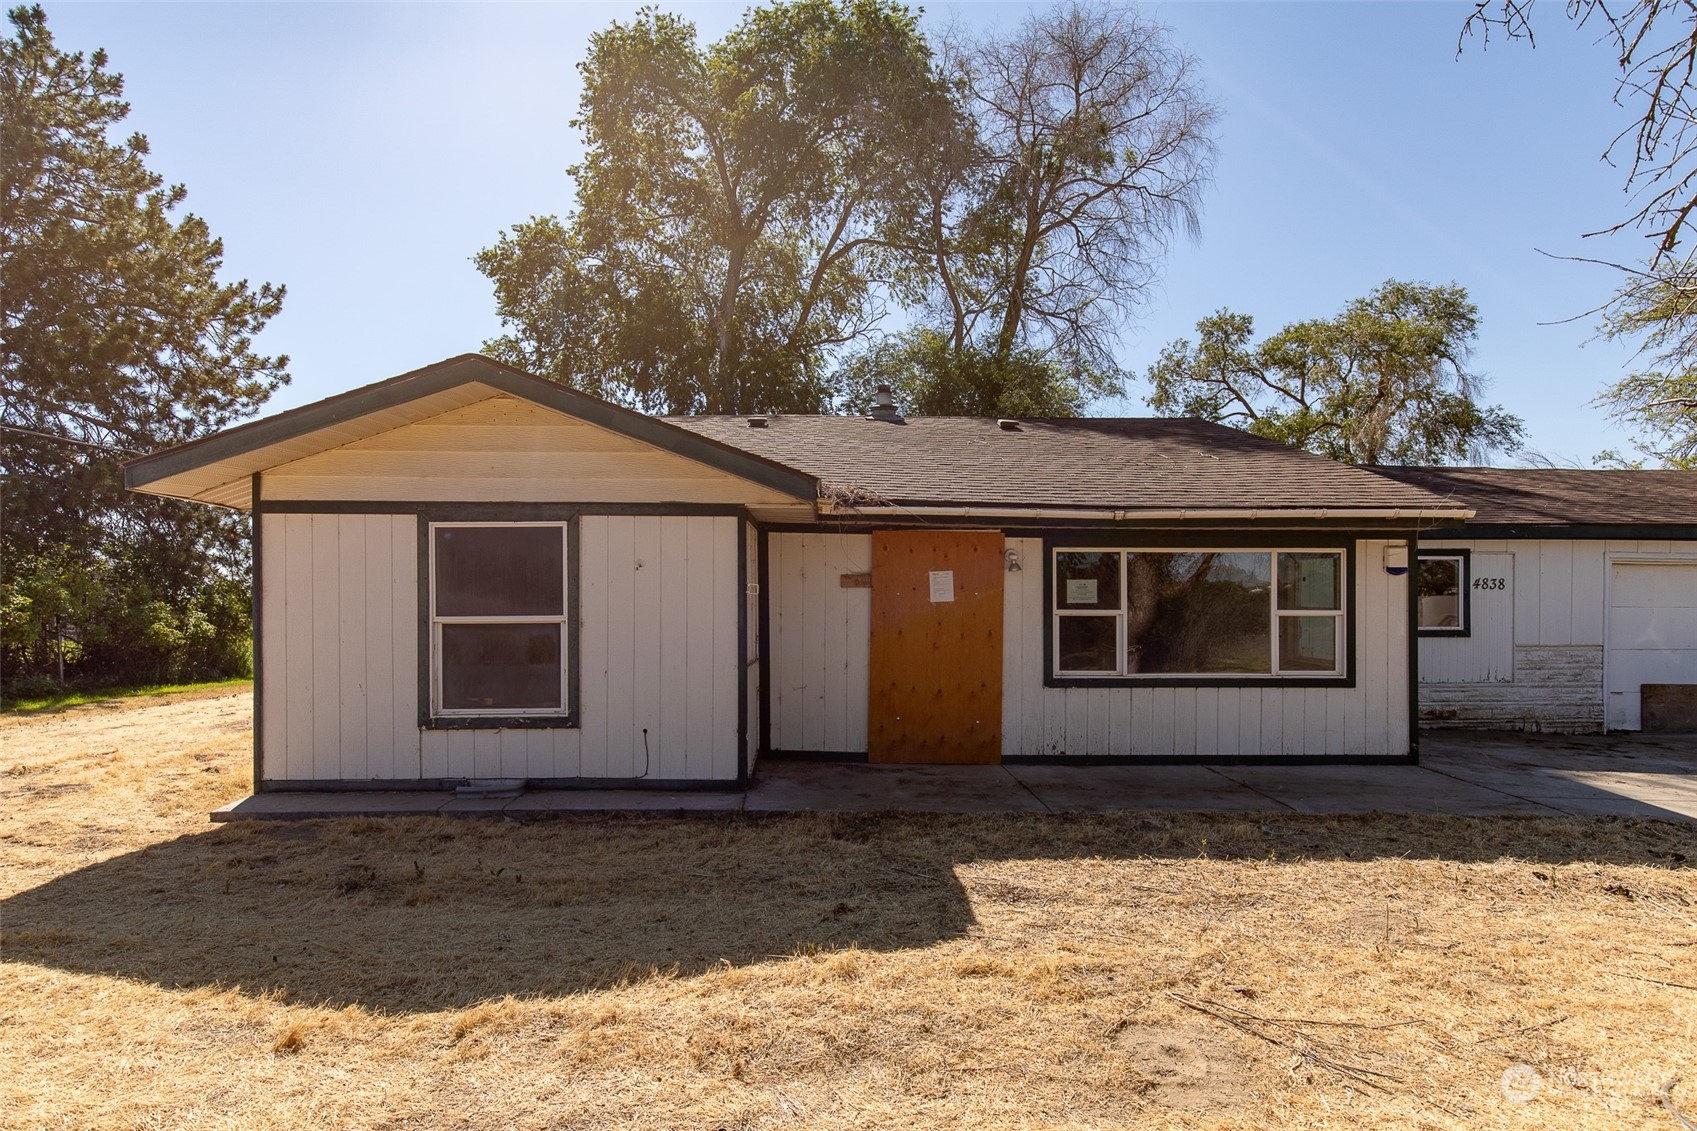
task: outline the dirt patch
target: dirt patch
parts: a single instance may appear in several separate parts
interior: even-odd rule
[[[1253,1067],[1240,1043],[1221,1033],[1198,1024],[1130,1024],[1115,1037],[1115,1046],[1132,1059],[1135,1072],[1147,1082],[1142,1095],[1160,1107],[1213,1116],[1235,1115],[1247,1108],[1253,1096],[1251,1078]]]

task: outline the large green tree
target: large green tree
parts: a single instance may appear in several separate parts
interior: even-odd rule
[[[1468,365],[1478,326],[1477,311],[1463,288],[1391,280],[1346,306],[1336,317],[1295,323],[1256,343],[1252,317],[1223,310],[1197,323],[1198,341],[1180,339],[1167,346],[1147,374],[1153,390],[1147,402],[1161,415],[1212,419],[1342,461],[1363,464],[1441,463],[1480,458],[1492,450],[1514,451],[1521,445],[1522,422],[1498,406],[1480,403],[1484,379]]]
[[[793,0],[753,10],[721,41],[702,47],[692,23],[651,8],[594,36],[584,63],[580,126],[588,153],[576,169],[577,207],[565,220],[542,216],[518,225],[476,258],[479,268],[493,280],[506,334],[488,345],[500,357],[573,386],[655,412],[819,411],[829,402],[828,365],[833,351],[868,334],[887,300],[913,284],[902,248],[916,207],[915,168],[932,159],[926,139],[951,132],[954,110],[910,12],[886,0]]]
[[[188,440],[252,414],[284,380],[286,359],[256,354],[252,338],[281,307],[283,288],[219,280],[224,249],[199,217],[179,213],[186,192],[148,169],[145,137],[115,135],[128,112],[121,76],[108,70],[105,52],[69,53],[57,48],[41,7],[10,10],[11,35],[0,41],[0,431],[6,469],[0,542],[4,575],[4,674],[10,691],[59,667],[61,636],[70,640],[72,671],[96,678],[138,680],[229,674],[246,665],[247,636],[245,523],[207,508],[138,497],[122,490],[120,458]]]

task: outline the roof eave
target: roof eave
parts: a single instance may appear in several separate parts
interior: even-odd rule
[[[1151,508],[1035,507],[988,504],[941,504],[894,501],[883,505],[871,506],[820,499],[819,513],[841,515],[893,513],[925,517],[1090,519],[1111,522],[1150,521],[1216,521],[1313,520],[1318,521],[1357,520],[1461,523],[1475,515],[1472,509],[1413,507],[1373,508],[1347,507],[1319,508]]]
[[[143,491],[151,484],[414,399],[476,382],[708,465],[809,503],[818,497],[818,481],[806,473],[701,434],[570,389],[481,355],[467,354],[269,417],[230,428],[197,440],[124,461],[125,488]]]

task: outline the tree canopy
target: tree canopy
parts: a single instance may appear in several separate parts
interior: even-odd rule
[[[1172,234],[1195,230],[1201,192],[1212,168],[1214,109],[1203,95],[1192,60],[1172,45],[1168,32],[1129,9],[1077,4],[1034,16],[1011,35],[931,46],[907,9],[886,0],[789,0],[753,10],[724,40],[702,47],[690,23],[652,10],[594,36],[586,62],[580,117],[588,154],[576,169],[577,209],[520,223],[477,257],[509,332],[489,345],[498,356],[557,380],[655,412],[820,411],[853,404],[867,381],[891,380],[918,411],[1069,413],[1123,382],[1112,355],[1119,330],[1153,279]],[[906,328],[882,336],[883,316],[901,311]]]
[[[1468,365],[1478,328],[1477,311],[1463,288],[1390,280],[1331,318],[1297,322],[1256,343],[1252,317],[1222,310],[1197,323],[1197,342],[1181,338],[1167,346],[1147,374],[1154,391],[1147,401],[1160,415],[1197,417],[1217,421],[1342,461],[1361,464],[1438,463],[1480,459],[1491,450],[1514,451],[1521,445],[1522,422],[1498,406],[1480,403],[1484,379]]]
[[[8,686],[58,666],[60,633],[68,633],[82,672],[149,680],[228,673],[247,664],[244,523],[206,508],[138,497],[122,490],[120,457],[189,440],[253,413],[286,377],[286,359],[255,353],[252,339],[281,308],[283,288],[219,280],[223,246],[194,214],[177,215],[187,193],[148,169],[144,136],[113,137],[130,110],[104,52],[67,53],[56,47],[41,7],[11,9],[12,35],[0,41],[0,398],[0,440],[5,444],[4,661]]]
[[[1204,94],[1194,60],[1174,45],[1169,32],[1134,8],[1076,2],[1028,17],[1016,31],[954,45],[948,64],[970,131],[961,159],[941,165],[929,236],[933,270],[931,325],[947,345],[947,364],[930,372],[961,388],[961,410],[990,414],[1041,406],[1058,413],[1072,412],[1089,397],[1119,391],[1122,379],[1113,355],[1119,332],[1144,299],[1175,231],[1197,234],[1201,193],[1211,176],[1217,110]]]
[[[830,401],[825,368],[831,350],[864,335],[879,318],[881,301],[906,282],[898,248],[914,204],[912,170],[927,158],[923,139],[939,128],[947,133],[952,108],[911,14],[884,0],[797,0],[751,11],[725,39],[702,48],[691,23],[651,8],[594,36],[583,64],[582,128],[588,155],[576,169],[577,209],[565,220],[543,216],[518,225],[476,259],[495,284],[499,311],[511,332],[490,344],[496,355],[564,382],[647,410],[677,412],[818,411]]]
[[[1602,458],[1614,462],[1637,463],[1647,458],[1668,467],[1697,470],[1697,265],[1685,260],[1658,271],[1633,273],[1605,314],[1604,331],[1610,337],[1636,341],[1646,366],[1605,387],[1597,402],[1615,418],[1639,430],[1638,460],[1607,452]]]
[[[1604,143],[1603,159],[1623,169],[1628,212],[1586,235],[1595,236],[1635,231],[1652,240],[1652,251],[1639,263],[1597,261],[1616,268],[1625,279],[1601,308],[1603,337],[1639,344],[1638,359],[1648,365],[1605,387],[1595,402],[1613,417],[1648,434],[1635,443],[1640,455],[1676,467],[1697,467],[1697,262],[1687,235],[1697,208],[1697,94],[1692,87],[1697,68],[1697,8],[1686,0],[1638,0],[1615,6],[1601,0],[1568,0],[1564,14],[1576,27],[1596,26],[1614,50],[1617,70],[1615,101],[1634,110],[1634,123]],[[1463,24],[1461,44],[1475,33],[1485,45],[1494,32],[1535,45],[1534,0],[1481,0]],[[1623,458],[1610,451],[1598,459],[1619,462]]]

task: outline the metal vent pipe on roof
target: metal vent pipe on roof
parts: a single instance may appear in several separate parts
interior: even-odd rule
[[[874,388],[873,401],[869,415],[873,419],[891,422],[902,422],[903,418],[897,409],[891,388],[886,384],[880,384]]]

